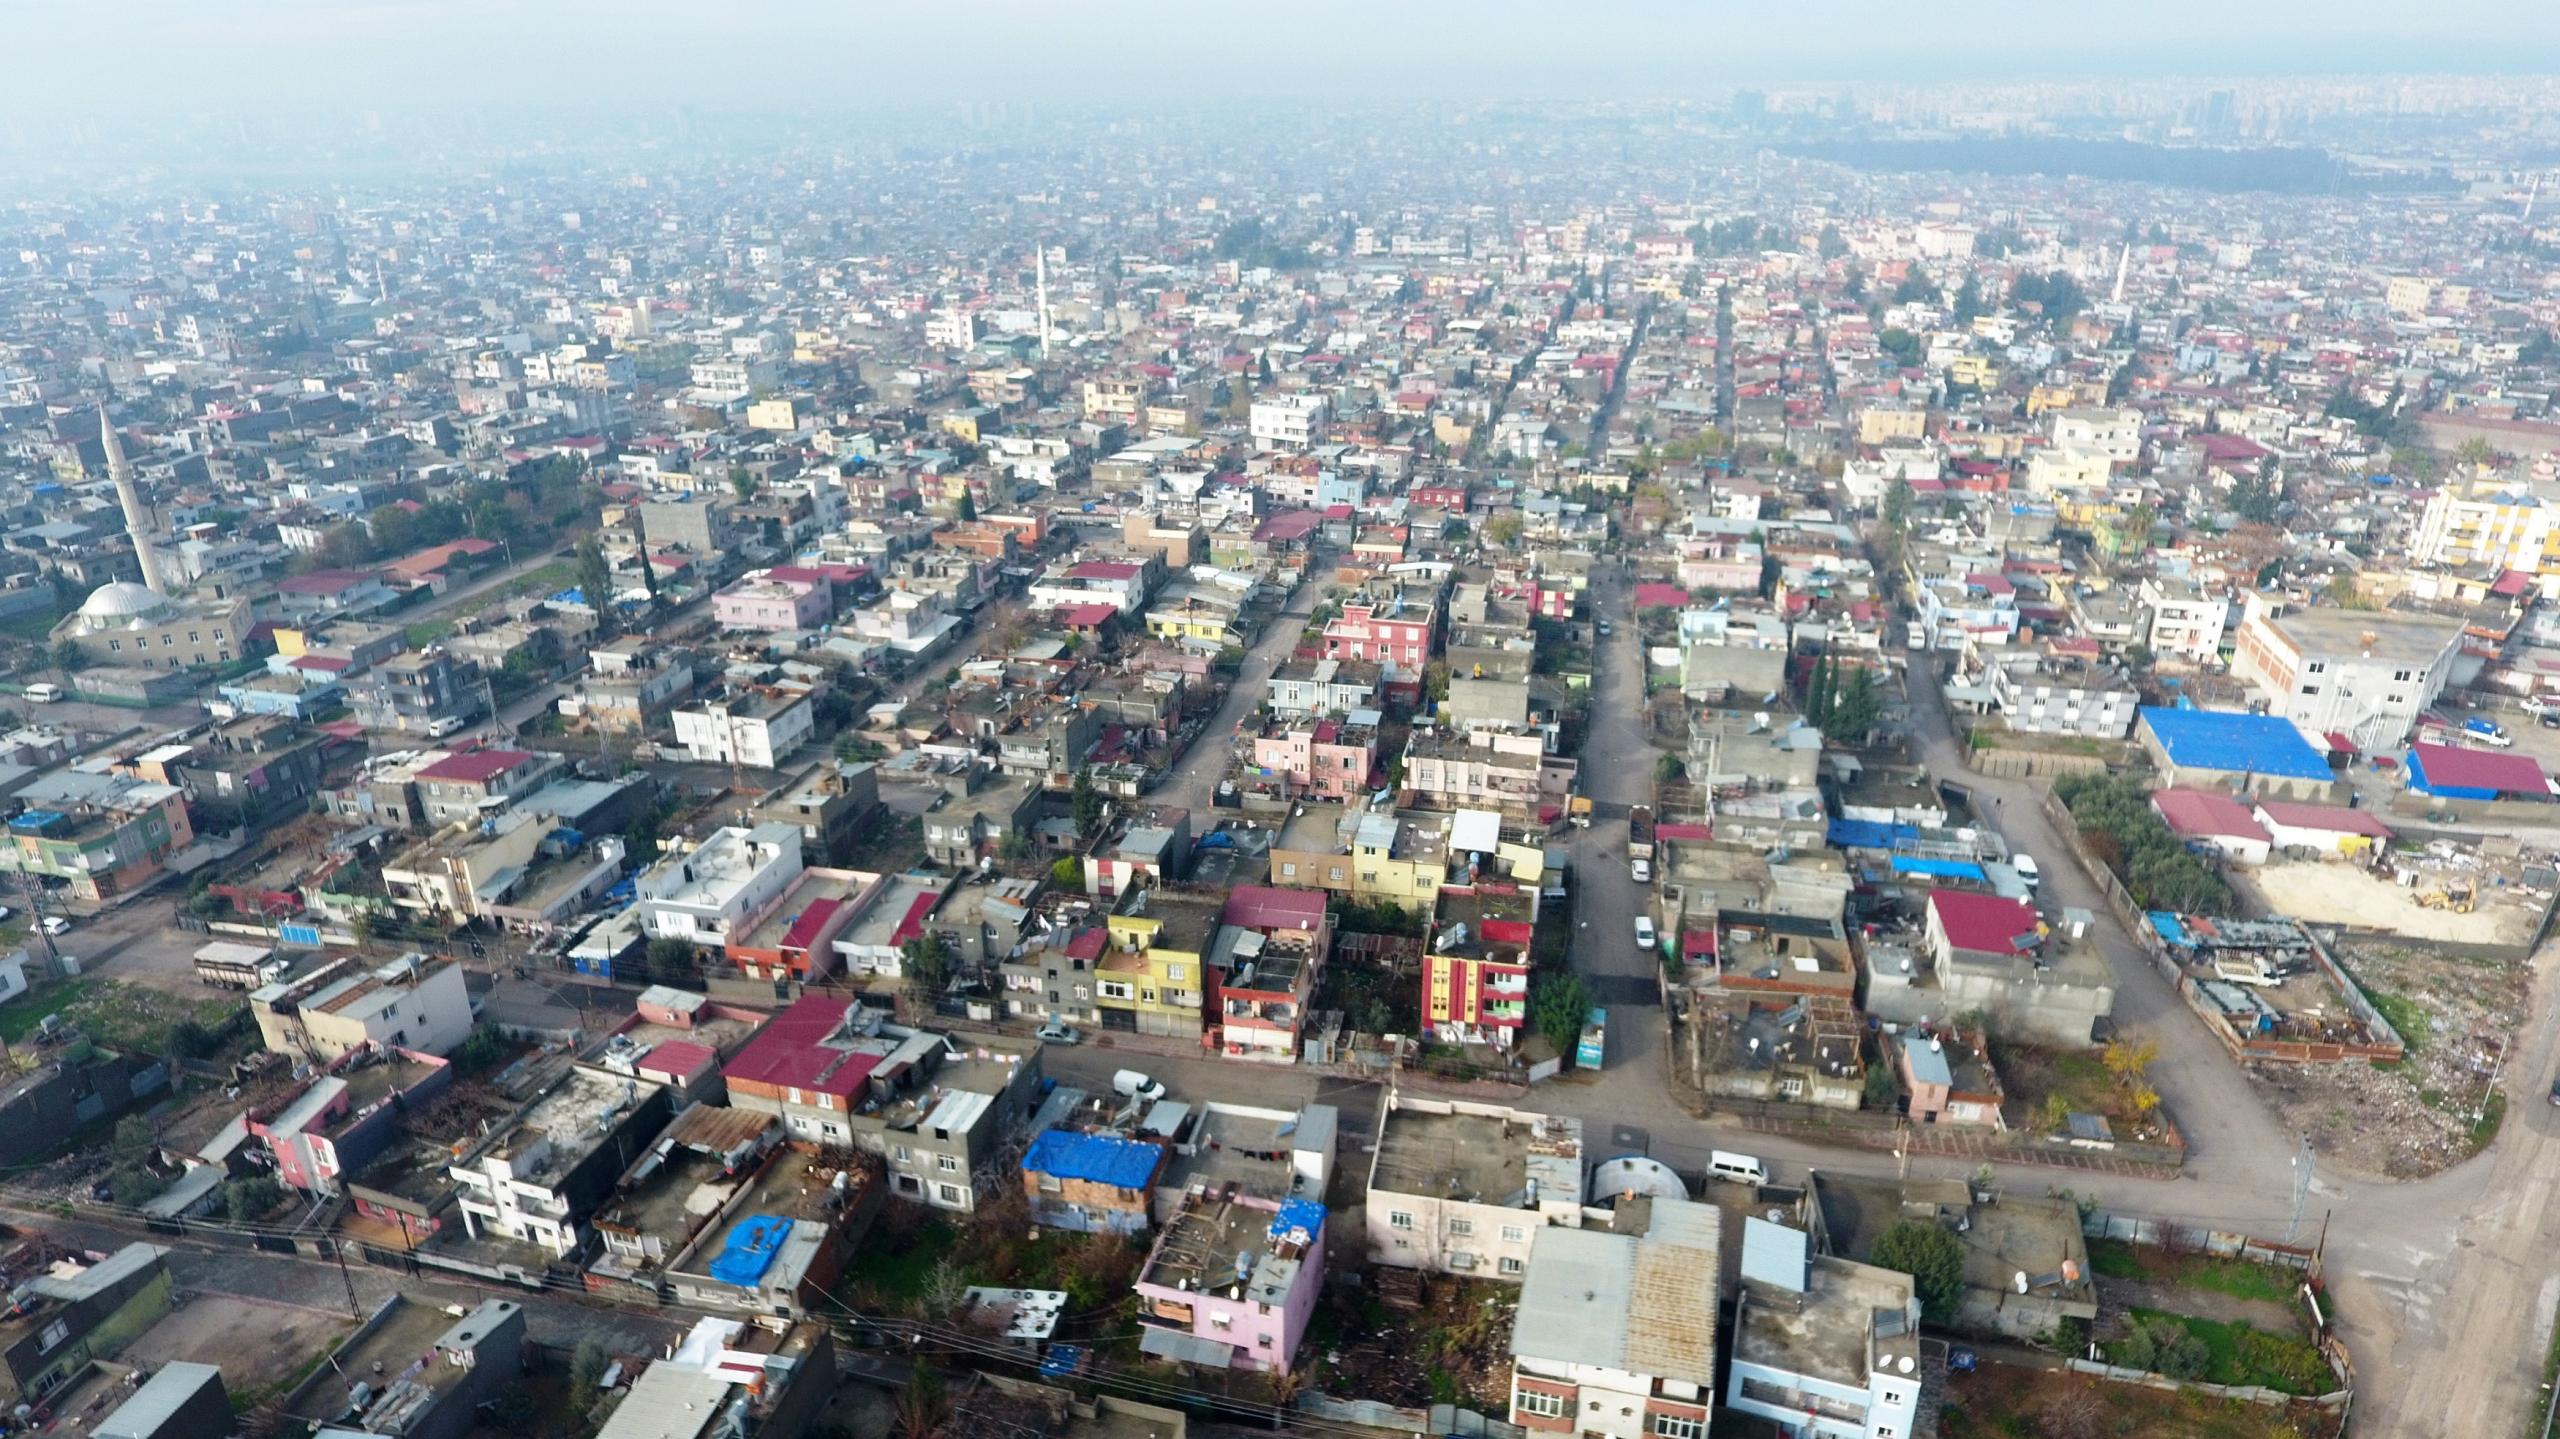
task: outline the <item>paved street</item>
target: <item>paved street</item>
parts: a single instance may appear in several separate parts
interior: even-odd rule
[[[1247,653],[1237,675],[1188,751],[1173,766],[1148,797],[1156,801],[1192,809],[1195,833],[1210,828],[1209,808],[1216,784],[1227,773],[1235,725],[1266,697],[1269,675],[1290,655],[1331,574],[1328,558],[1320,549],[1310,562],[1305,578]]]

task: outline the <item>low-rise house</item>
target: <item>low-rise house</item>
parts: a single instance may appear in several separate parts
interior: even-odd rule
[[[770,1318],[806,1319],[835,1304],[834,1294],[857,1247],[886,1198],[879,1159],[874,1156],[795,1143],[769,1150],[686,1247],[668,1260],[665,1274],[676,1303]],[[697,1192],[682,1201],[689,1207],[709,1198]]]
[[[333,1439],[366,1434],[389,1439],[463,1439],[484,1420],[484,1408],[522,1376],[526,1318],[521,1305],[509,1300],[485,1300],[457,1320],[442,1307],[395,1296],[350,1340],[328,1356],[323,1375],[299,1390],[289,1418]]]
[[[412,1050],[439,1057],[449,1056],[470,1034],[474,1020],[462,969],[451,960],[412,954],[370,967],[354,955],[333,960],[299,977],[289,977],[251,991],[250,1008],[268,1050],[331,1063],[358,1049]]]
[[[1028,779],[985,778],[973,767],[946,780],[946,800],[923,815],[926,854],[939,863],[955,868],[969,868],[995,853],[1007,836],[1026,829],[1036,810],[1041,791],[1039,783]]]
[[[1463,1101],[1420,1099],[1389,1090],[1382,1108],[1364,1202],[1369,1262],[1405,1268],[1518,1281],[1526,1272],[1534,1236],[1542,1225],[1581,1226],[1587,1173],[1580,1120]]]
[[[1546,1227],[1536,1231],[1514,1321],[1510,1420],[1527,1432],[1631,1439],[1705,1439],[1715,1396],[1722,1219],[1715,1206],[1654,1197],[1641,1235],[1594,1228]]]
[[[794,824],[802,830],[804,854],[831,860],[846,854],[880,805],[877,766],[867,762],[842,762],[829,759],[811,767],[769,793],[750,815],[755,821]]]
[[[827,978],[841,970],[839,940],[851,926],[875,913],[893,882],[876,873],[822,868],[803,869],[776,899],[728,935],[722,957],[749,980],[810,982]]]
[[[0,1402],[33,1406],[87,1372],[93,1361],[112,1358],[172,1309],[171,1277],[165,1262],[167,1249],[135,1241],[103,1259],[89,1263],[67,1262],[22,1281],[10,1313],[0,1319]]]
[[[1153,1218],[1153,1195],[1172,1158],[1170,1146],[1154,1140],[1053,1128],[1034,1136],[1021,1163],[1021,1175],[1035,1223],[1044,1227],[1091,1233],[1136,1234],[1151,1226]]]
[[[274,1158],[276,1178],[283,1184],[315,1194],[336,1194],[346,1176],[363,1172],[396,1140],[401,1109],[428,1102],[451,1087],[452,1073],[447,1062],[421,1051],[359,1049],[282,1098],[244,1114],[247,1133],[262,1142]]]
[[[766,823],[747,829],[731,826],[716,831],[693,848],[671,851],[636,877],[636,892],[645,927],[652,936],[683,939],[701,946],[726,945],[731,935],[769,907],[803,870],[800,830],[789,825]]]
[[[558,754],[494,747],[470,747],[452,752],[416,771],[421,804],[429,826],[487,819],[509,808],[514,801],[538,790],[566,768]]]
[[[693,762],[773,769],[797,751],[814,733],[815,706],[807,690],[783,686],[734,689],[725,697],[673,710],[674,738]]]
[[[1321,893],[1244,885],[1228,892],[1207,957],[1215,1024],[1211,1047],[1224,1057],[1285,1064],[1296,1063],[1310,1000],[1331,944],[1330,915]]]
[[[160,877],[171,857],[193,844],[195,838],[184,795],[177,787],[120,774],[66,768],[27,782],[15,792],[22,805],[9,822],[0,849],[0,871],[64,880],[70,893],[84,900],[105,900],[139,888]]]
[[[1290,1199],[1279,1203],[1204,1193],[1187,1198],[1184,1208],[1165,1225],[1133,1287],[1139,1300],[1140,1352],[1195,1366],[1287,1373],[1295,1367],[1296,1350],[1323,1288],[1325,1207],[1320,1199]]]
[[[598,1070],[576,1066],[484,1146],[452,1164],[449,1175],[460,1186],[458,1204],[471,1238],[495,1237],[535,1246],[556,1259],[575,1254],[588,1242],[588,1221],[610,1196],[618,1180],[654,1142],[672,1117],[671,1096],[665,1087]]]
[[[883,1157],[891,1196],[959,1212],[973,1211],[987,1185],[1011,1182],[992,1168],[996,1154],[1028,1118],[1042,1078],[1039,1043],[990,1035],[938,1033],[890,1023],[877,1011],[836,996],[809,994],[782,1012],[725,1067],[733,1107],[779,1114],[792,1141],[851,1147]]]
[[[1219,923],[1219,900],[1143,888],[1130,893],[1105,922],[1109,945],[1093,964],[1094,1005],[1102,1028],[1193,1040],[1201,1034],[1205,995],[1212,977],[1207,960]]]
[[[1909,1115],[1916,1123],[2006,1130],[2002,1109],[2004,1092],[1982,1039],[1957,1033],[1950,1037],[1906,1032],[1894,1039],[1894,1052]]]
[[[837,1365],[832,1334],[822,1323],[797,1322],[785,1329],[716,1318],[703,1318],[664,1356],[647,1363],[597,1433],[597,1439],[713,1439],[740,1432],[778,1439],[795,1439],[811,1430],[836,1394]]]
[[[2173,835],[2190,844],[2208,844],[2234,863],[2251,867],[2267,862],[2272,844],[2271,832],[2255,817],[2252,807],[2220,791],[2182,788],[2156,790],[2151,796],[2150,805]]]
[[[90,1432],[97,1439],[226,1439],[236,1423],[231,1401],[217,1366],[175,1359],[159,1366],[158,1370],[138,1385],[131,1397],[101,1419]]]
[[[1923,1380],[1919,1372],[1919,1304],[1912,1275],[1810,1252],[1808,1234],[1752,1215],[1744,1219],[1741,1290],[1736,1303],[1725,1406],[1822,1439],[1874,1439],[1913,1434]]]
[[[1935,888],[1929,894],[1925,933],[1948,1014],[1983,1008],[2008,1032],[2060,1045],[2087,1046],[2098,1021],[2111,1015],[2115,984],[2111,967],[2086,936],[2090,919],[2085,911],[2066,911],[2061,932],[2046,927],[2030,903],[1971,892]]]
[[[487,691],[475,668],[439,645],[425,650],[393,656],[349,682],[349,696],[355,720],[368,730],[437,735],[448,734],[488,713]]]
[[[1295,657],[1283,660],[1267,681],[1270,707],[1277,716],[1296,717],[1343,714],[1359,710],[1375,710],[1381,699],[1381,666],[1372,659],[1307,659]]]
[[[833,617],[832,587],[822,575],[787,576],[772,570],[750,573],[717,592],[713,598],[714,620],[726,630],[771,633],[815,629]]]

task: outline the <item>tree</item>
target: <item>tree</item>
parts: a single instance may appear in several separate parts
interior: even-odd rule
[[[582,1413],[589,1412],[601,1398],[600,1387],[605,1374],[611,1366],[611,1356],[604,1346],[591,1339],[580,1343],[573,1352],[568,1372],[569,1404]]]
[[[1816,250],[1818,257],[1827,260],[1842,258],[1850,252],[1844,236],[1835,223],[1825,223],[1818,236]]]
[[[1533,977],[1530,1020],[1535,1030],[1552,1044],[1560,1054],[1569,1056],[1574,1053],[1591,1006],[1581,978],[1569,970],[1547,971]]]
[[[91,662],[91,658],[84,646],[76,639],[65,637],[54,644],[51,654],[53,665],[67,677],[87,667]]]
[[[2496,463],[2498,456],[2495,447],[2486,440],[2476,436],[2462,442],[2453,453],[2456,462],[2466,466],[2484,468]]]
[[[936,1370],[927,1365],[917,1364],[912,1369],[910,1380],[894,1401],[892,1412],[892,1432],[899,1439],[939,1439],[952,1416],[942,1379]]]
[[[1494,516],[1484,524],[1484,535],[1488,543],[1509,547],[1517,546],[1524,528],[1521,518],[1515,514],[1504,513]]]
[[[1656,780],[1663,782],[1671,782],[1681,780],[1685,775],[1685,763],[1678,755],[1666,753],[1658,757],[1655,768]]]
[[[1052,863],[1050,874],[1052,885],[1061,890],[1074,890],[1082,887],[1083,879],[1081,867],[1073,856],[1063,856]]]
[[[349,928],[359,950],[370,950],[378,934],[378,922],[373,912],[369,908],[355,910],[349,919]]]
[[[1956,1235],[1934,1222],[1905,1219],[1892,1224],[1878,1239],[1869,1258],[1871,1264],[1912,1275],[1926,1321],[1941,1325],[1951,1322],[1961,1300],[1963,1286],[1964,1244]]]
[[[2247,476],[2234,483],[2231,489],[2230,509],[2242,522],[2272,525],[2277,519],[2278,492],[2264,480],[2255,476]]]
[[[699,979],[700,967],[697,953],[693,945],[682,939],[670,936],[652,939],[645,950],[646,967],[652,981],[663,983],[693,982]]]
[[[2120,1089],[2131,1090],[2141,1086],[2146,1078],[2148,1069],[2157,1058],[2158,1048],[2156,1041],[2117,1039],[2109,1042],[2102,1051],[2101,1062]]]
[[[579,539],[576,549],[576,566],[582,595],[586,603],[597,615],[600,636],[609,636],[614,627],[613,588],[610,562],[596,536],[590,534]]]
[[[1882,703],[1873,672],[1863,666],[1849,668],[1843,681],[1835,671],[1833,693],[1827,702],[1825,717],[1817,723],[1827,738],[1846,744],[1861,744],[1882,718]]]
[[[917,990],[929,993],[942,990],[951,977],[957,958],[938,931],[926,931],[902,945],[901,952],[905,976]]]
[[[1897,477],[1887,489],[1881,512],[1884,523],[1897,533],[1907,529],[1912,495],[1912,489],[1907,479]]]
[[[119,1120],[115,1128],[112,1142],[114,1151],[122,1155],[135,1156],[145,1154],[157,1144],[157,1132],[150,1119],[138,1114],[130,1114]]]
[[[1877,346],[1891,356],[1899,368],[1914,368],[1920,364],[1926,349],[1925,341],[1913,331],[1898,327],[1888,327],[1877,335]]]
[[[979,513],[973,492],[964,488],[959,498],[956,509],[956,516],[962,522],[973,522],[978,519]]]
[[[1089,838],[1098,832],[1104,819],[1105,809],[1104,798],[1092,783],[1089,767],[1077,770],[1071,792],[1071,814],[1079,834]]]
[[[744,467],[733,467],[729,476],[730,482],[738,500],[742,503],[752,500],[757,491],[758,483],[754,474]]]
[[[1953,318],[1959,326],[1969,326],[1974,319],[1986,312],[1979,287],[1974,278],[1968,275],[1959,287],[1953,302]]]
[[[223,1200],[226,1214],[232,1222],[240,1224],[255,1223],[273,1211],[285,1197],[282,1186],[273,1178],[262,1173],[227,1182],[223,1187]]]

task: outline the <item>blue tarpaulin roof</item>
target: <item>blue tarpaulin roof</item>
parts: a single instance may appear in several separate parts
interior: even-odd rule
[[[2144,706],[2139,714],[2174,766],[2317,780],[2335,778],[2327,761],[2292,722],[2276,716]]]
[[[1319,1201],[1303,1198],[1291,1198],[1283,1201],[1268,1230],[1270,1238],[1298,1244],[1310,1244],[1321,1231],[1327,1214],[1326,1207]]]
[[[2191,947],[2192,941],[2180,917],[2172,912],[2154,911],[2148,913],[2146,917],[2157,934],[2169,945],[2181,947]]]
[[[1146,1189],[1163,1159],[1164,1151],[1157,1145],[1106,1135],[1072,1133],[1053,1129],[1035,1137],[1021,1165],[1025,1171],[1103,1184],[1122,1189]]]
[[[737,1287],[752,1288],[759,1284],[777,1252],[791,1231],[793,1220],[772,1216],[754,1216],[741,1221],[730,1230],[721,1253],[710,1262],[709,1271],[714,1278]]]
[[[1912,825],[1845,819],[1835,819],[1830,822],[1827,834],[1828,842],[1834,846],[1848,848],[1891,849],[1917,839],[1920,831]]]
[[[1935,859],[1898,855],[1891,858],[1891,869],[1898,874],[1913,874],[1936,878],[1961,878],[1981,881],[1987,877],[1979,864],[1966,861]]]

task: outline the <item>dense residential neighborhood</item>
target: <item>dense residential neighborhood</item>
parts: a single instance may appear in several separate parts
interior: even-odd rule
[[[1388,127],[1179,131],[967,101],[898,141],[756,136],[749,166],[673,120],[475,171],[377,166],[0,194],[0,1106],[1,1371],[13,1430],[155,1439],[802,1439],[1296,1432],[1680,1439],[2521,1432],[2549,1398],[2559,1053],[2545,953],[2560,865],[2560,231],[2542,200],[2547,82],[2254,81],[1740,88],[1670,102],[1488,104]],[[2067,164],[2006,151],[2123,146]]]

